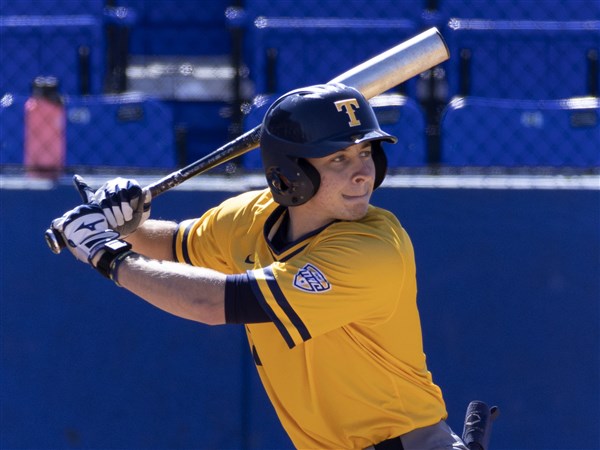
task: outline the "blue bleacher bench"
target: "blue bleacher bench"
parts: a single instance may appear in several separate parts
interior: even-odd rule
[[[249,31],[246,46],[250,76],[256,85],[255,92],[259,94],[282,92],[309,85],[324,83],[360,63],[402,42],[417,33],[415,22],[403,19],[359,19],[337,18],[282,18],[261,16],[256,19]]]
[[[28,97],[5,94],[0,99],[0,164],[23,164],[24,144],[24,105]]]
[[[274,17],[280,17],[313,18],[317,17],[344,18],[380,19],[401,19],[419,22],[426,7],[427,0],[396,1],[390,0],[330,0],[326,1],[318,0],[245,0],[243,4],[246,12],[252,19],[259,16]]]
[[[67,130],[67,166],[103,166],[149,168],[174,168],[177,164],[174,140],[173,118],[171,109],[161,101],[135,94],[69,98],[66,104]]]
[[[445,110],[442,119],[442,160],[445,165],[454,166],[549,167],[600,168],[600,99],[593,97],[575,98],[556,100],[514,100],[465,97],[454,99]]]
[[[18,95],[28,95],[31,91],[31,84],[34,78],[41,75],[57,77],[60,81],[60,89],[62,93],[76,95],[81,93],[83,83],[88,81],[82,79],[81,54],[87,54],[89,59],[89,92],[93,94],[100,94],[102,90],[104,67],[104,40],[102,19],[91,15],[15,16],[0,16],[0,52],[2,59],[0,66],[0,94],[9,92]],[[88,68],[82,68],[87,72]]]
[[[555,99],[591,95],[590,86],[597,86],[600,75],[595,67],[600,49],[600,21],[559,21],[450,19],[444,32],[452,57],[447,63],[450,95],[469,95],[479,97],[527,99]]]
[[[472,18],[490,20],[537,20],[546,21],[550,20],[559,21],[600,20],[600,1],[595,0],[495,0],[437,0],[440,15],[446,18]]]
[[[209,56],[229,54],[231,50],[231,39],[226,23],[225,12],[231,2],[224,0],[212,0],[208,1],[190,0],[116,0],[117,5],[132,10],[136,16],[136,24],[130,29],[130,37],[129,50],[132,55],[148,55]]]

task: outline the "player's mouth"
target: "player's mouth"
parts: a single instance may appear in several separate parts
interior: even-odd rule
[[[367,200],[370,198],[371,192],[366,192],[365,194],[353,195],[342,194],[342,197],[346,200],[354,201]]]

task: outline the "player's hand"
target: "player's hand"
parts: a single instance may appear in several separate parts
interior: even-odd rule
[[[52,228],[61,234],[67,247],[78,260],[91,264],[95,267],[95,257],[99,251],[103,248],[106,243],[119,238],[119,233],[111,229],[101,207],[95,203],[87,203],[79,206],[69,211],[62,216],[52,222]]]
[[[151,193],[142,189],[139,183],[133,179],[116,178],[107,182],[97,190],[93,192],[81,177],[75,174],[73,182],[86,203],[97,203],[101,208],[110,228],[116,231],[123,237],[133,233],[150,216],[151,206]]]

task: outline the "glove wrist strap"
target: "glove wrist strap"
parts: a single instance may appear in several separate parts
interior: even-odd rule
[[[107,278],[112,279],[112,272],[115,267],[114,263],[118,260],[120,263],[131,251],[132,245],[125,241],[118,239],[114,239],[103,244],[99,251],[103,251],[95,266],[96,270]]]

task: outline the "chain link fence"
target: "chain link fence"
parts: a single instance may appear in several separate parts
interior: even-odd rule
[[[76,171],[91,172],[114,168],[161,172],[189,164],[259,123],[269,101],[289,90],[305,85],[325,82],[358,63],[432,26],[438,27],[448,43],[452,59],[372,101],[383,128],[400,137],[401,145],[389,146],[391,171],[489,170],[510,169],[599,172],[600,168],[600,116],[599,97],[600,0],[314,0],[0,0],[0,164],[3,172],[29,169],[31,173],[53,176]],[[230,173],[261,170],[255,151],[220,169]],[[54,86],[34,89],[34,80]]]

